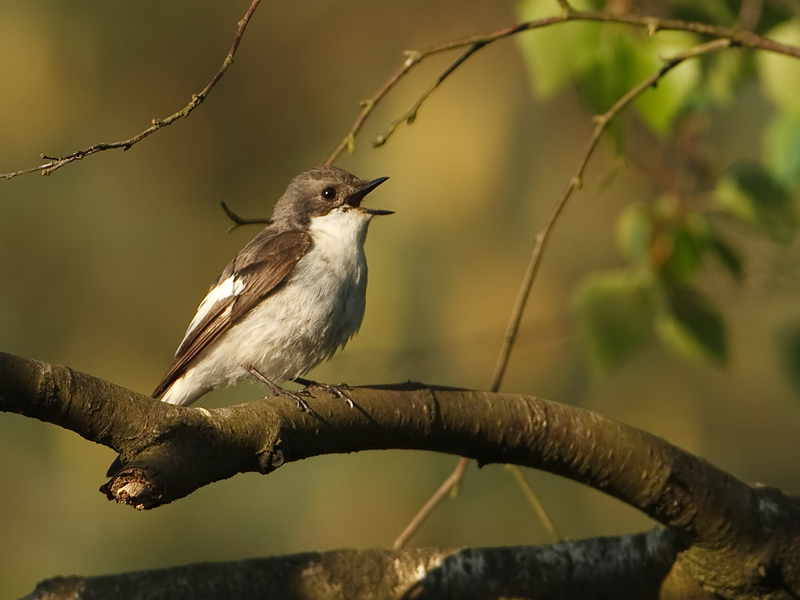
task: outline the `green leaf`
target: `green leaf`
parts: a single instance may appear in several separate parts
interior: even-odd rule
[[[772,119],[766,129],[763,151],[764,161],[771,173],[789,189],[797,189],[800,184],[800,112],[779,111]]]
[[[720,180],[715,191],[715,202],[718,207],[746,223],[760,228],[775,241],[779,243],[788,243],[794,236],[798,223],[798,218],[795,203],[786,189],[760,164],[753,162],[742,162],[733,166],[728,174]]]
[[[685,32],[664,31],[651,38],[635,30],[607,25],[600,33],[593,55],[595,60],[578,80],[578,88],[582,96],[596,113],[603,113],[632,88],[664,66],[664,59],[697,44],[697,37]],[[700,67],[697,61],[687,61],[674,69],[659,81],[655,87],[645,91],[635,100],[634,105],[642,118],[656,133],[663,136],[667,134],[689,95],[697,86],[700,79]]]
[[[573,304],[580,333],[593,371],[603,373],[615,366],[635,348],[641,344],[652,331],[654,314],[648,285],[640,278],[636,278],[626,270],[591,274],[585,279],[574,293]]]
[[[687,32],[663,31],[652,37],[622,26],[582,22],[569,22],[535,30],[515,37],[529,71],[534,95],[541,98],[550,97],[573,81],[577,83],[582,96],[597,114],[604,112],[629,90],[662,67],[664,58],[697,44],[697,37]],[[636,100],[635,105],[645,122],[658,134],[666,135],[689,93],[696,88],[701,70],[697,61],[687,61],[661,79],[655,89],[648,90]],[[556,7],[554,0],[522,0],[516,4],[517,19],[522,22],[554,16]],[[571,3],[575,9],[588,9],[588,0],[577,0]]]
[[[665,287],[665,302],[662,306],[656,319],[656,331],[662,342],[678,354],[693,360],[704,360],[709,359],[723,363],[727,357],[727,344],[723,317],[712,300],[694,288],[684,285]]]
[[[719,260],[725,268],[738,283],[742,282],[744,276],[742,263],[736,252],[723,240],[716,236],[712,236],[709,241],[709,247],[713,253]]]
[[[685,282],[696,272],[701,262],[704,246],[693,233],[684,227],[675,227],[672,231],[672,250],[661,274],[673,282]]]
[[[653,234],[653,226],[652,217],[646,205],[642,203],[634,203],[625,208],[622,212],[617,222],[616,235],[617,246],[623,254],[635,263],[641,263],[646,259]]]
[[[631,37],[635,32],[611,25],[602,30],[597,38],[596,46],[592,54],[593,61],[576,82],[580,95],[594,113],[600,114],[605,112],[638,82],[636,76],[636,49]]]
[[[780,360],[785,372],[794,388],[796,393],[800,396],[800,323],[795,323],[785,327],[778,335],[778,352]]]
[[[601,27],[596,24],[585,22],[571,22],[543,28],[513,36],[528,68],[532,91],[535,97],[546,98],[553,96],[594,63],[594,53]],[[555,15],[559,9],[555,0],[522,0],[516,4],[516,14],[519,22],[531,21]],[[570,3],[575,8],[581,10],[591,9],[590,3],[586,0],[577,0]]]
[[[660,136],[666,136],[671,129],[674,120],[679,114],[691,92],[697,88],[701,72],[699,60],[687,60],[673,69],[660,80],[655,88],[647,91],[638,97],[635,102],[636,108],[646,123]],[[636,53],[637,59],[636,83],[649,76],[664,65],[664,59],[698,44],[698,38],[691,33],[676,31],[662,31],[652,38],[640,39]]]
[[[756,55],[756,62],[764,92],[776,105],[783,109],[795,112],[800,111],[800,62],[795,58],[785,56],[771,52],[762,52]],[[795,46],[800,45],[800,20],[793,19],[779,24],[766,33],[767,37],[783,43]]]

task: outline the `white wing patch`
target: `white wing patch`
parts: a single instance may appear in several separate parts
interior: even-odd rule
[[[244,281],[237,279],[235,274],[229,277],[212,288],[201,303],[185,334],[184,339],[190,334],[216,304],[225,300],[232,296],[237,296],[241,293],[245,286]],[[223,315],[228,316],[232,310],[229,306]]]

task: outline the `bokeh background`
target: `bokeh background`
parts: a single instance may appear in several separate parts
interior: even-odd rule
[[[256,13],[231,69],[200,109],[126,152],[106,152],[66,167],[47,178],[34,174],[0,182],[0,351],[62,364],[146,393],[159,381],[201,297],[232,255],[258,231],[254,225],[230,233],[220,200],[244,217],[265,217],[294,174],[324,161],[355,120],[360,100],[370,96],[401,63],[404,51],[512,23],[514,3],[459,0],[394,2],[298,0],[291,3],[264,2]],[[373,222],[366,248],[371,269],[367,313],[360,333],[342,353],[310,374],[321,381],[361,384],[412,380],[486,389],[536,232],[570,175],[592,127],[589,113],[571,88],[542,101],[533,98],[527,69],[514,42],[502,41],[477,54],[431,98],[412,127],[402,126],[385,147],[372,150],[370,140],[405,111],[455,56],[436,57],[418,68],[378,107],[358,140],[358,152],[336,162],[364,178],[391,177],[369,200],[397,213]],[[171,505],[146,513],[109,503],[97,490],[114,452],[55,427],[11,414],[0,414],[0,597],[19,598],[48,576],[107,573],[316,550],[388,546],[456,463],[457,458],[421,452],[375,452],[318,458],[286,466],[268,477],[245,475],[209,486]],[[798,244],[779,247],[739,231],[746,278],[740,286],[713,267],[702,275],[703,286],[724,307],[731,354],[724,368],[682,360],[653,342],[604,377],[593,376],[584,357],[571,310],[571,293],[587,273],[625,264],[614,243],[615,221],[622,207],[654,194],[652,177],[602,144],[588,169],[584,189],[573,198],[556,232],[535,287],[503,388],[587,407],[656,433],[742,478],[800,492],[800,406],[774,351],[781,329],[800,318]],[[62,155],[98,142],[125,139],[182,107],[217,71],[248,3],[0,0],[0,172],[37,165],[40,153]],[[417,546],[531,545],[550,541],[510,476],[498,465],[471,469],[458,497],[445,503],[412,541]],[[634,532],[653,526],[643,515],[599,493],[546,474],[525,472],[562,533],[571,538]],[[759,155],[761,127],[772,109],[754,87],[708,117],[704,136],[715,165]],[[244,384],[202,398],[205,407],[241,402],[264,395],[261,387]]]

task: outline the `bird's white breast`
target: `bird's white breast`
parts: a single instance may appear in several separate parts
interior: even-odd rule
[[[371,214],[349,207],[343,207],[311,220],[309,231],[313,241],[312,246],[276,292],[266,298],[197,357],[183,378],[182,385],[211,389],[240,379],[246,375],[242,365],[252,365],[269,378],[276,380],[290,379],[304,374],[321,362],[329,358],[358,331],[364,315],[367,278],[367,265],[363,247]],[[232,276],[229,281],[221,282],[217,295],[237,295],[242,289]],[[198,315],[204,311],[205,300],[198,310]],[[197,316],[190,327],[200,321]],[[210,303],[217,299],[205,299]]]

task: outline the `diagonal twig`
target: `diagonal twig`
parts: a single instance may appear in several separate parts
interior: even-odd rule
[[[717,39],[699,45],[666,59],[663,66],[630,90],[604,113],[594,118],[595,126],[571,177],[554,204],[542,230],[536,235],[534,248],[516,300],[494,371],[490,391],[495,392],[499,391],[517,336],[523,314],[547,244],[558,220],[573,192],[581,187],[583,174],[590,158],[608,124],[637,97],[646,90],[653,86],[671,70],[686,60],[735,45],[731,39]],[[394,544],[395,548],[403,547],[436,507],[462,481],[469,459],[462,457],[453,472],[417,514]],[[522,476],[517,467],[511,465],[510,470],[535,509],[540,512],[541,503],[527,484],[521,485]],[[552,535],[558,536],[548,517],[543,522]]]
[[[223,76],[234,60],[234,56],[251,17],[261,0],[253,0],[245,15],[238,23],[238,29],[231,47],[220,68],[205,88],[199,93],[192,95],[191,100],[183,109],[163,119],[153,119],[151,126],[138,134],[126,140],[108,143],[99,143],[64,156],[55,157],[42,154],[41,158],[48,161],[40,165],[12,172],[0,174],[0,178],[7,179],[34,172],[40,172],[44,175],[49,175],[65,165],[103,151],[121,148],[126,151],[134,145],[160,129],[167,126],[180,119],[188,116],[195,108],[201,104]]]
[[[464,47],[475,47],[464,55],[439,78],[446,76],[478,50],[494,42],[526,31],[572,21],[582,21],[604,23],[617,23],[645,29],[650,36],[662,30],[684,31],[720,39],[728,39],[732,44],[800,58],[800,48],[775,41],[746,30],[696,22],[631,14],[615,14],[597,11],[579,11],[571,7],[566,0],[556,0],[563,11],[556,15],[501,28],[486,33],[476,34],[438,44],[419,50],[405,51],[406,59],[373,96],[361,103],[361,111],[350,130],[334,149],[324,164],[332,164],[345,149],[352,154],[356,149],[355,138],[376,106],[413,67],[432,55]],[[442,81],[436,80],[413,109],[392,124],[391,131],[411,116],[415,118],[421,103]],[[376,140],[376,145],[382,145],[385,141],[385,134]]]
[[[460,483],[470,462],[469,458],[461,457],[454,470],[425,504],[396,539],[392,548],[396,550],[405,547],[411,537],[422,525],[427,518],[441,501],[450,494]]]
[[[406,59],[403,63],[375,93],[372,97],[361,102],[361,111],[350,130],[331,153],[325,164],[332,164],[346,148],[350,154],[355,152],[355,138],[376,106],[412,68],[428,57],[435,54],[466,46],[476,46],[473,50],[466,53],[438,79],[442,80],[476,51],[489,43],[534,27],[539,27],[564,21],[564,17],[559,15],[531,22],[505,27],[486,34],[475,35],[460,39],[430,46],[421,50],[411,50],[405,52]],[[424,100],[439,84],[434,84],[425,95]]]
[[[517,465],[507,464],[506,468],[511,474],[536,513],[554,543],[564,540],[549,516],[541,501],[524,477],[521,470]]]
[[[473,54],[485,46],[487,42],[476,42],[469,47],[467,51],[463,54],[441,75],[433,82],[408,112],[392,122],[385,132],[379,135],[372,144],[376,147],[381,146],[387,142],[398,126],[404,122],[410,125],[416,120],[419,111],[422,105],[425,101],[444,81],[447,77],[451,74]]]
[[[573,174],[556,201],[542,230],[536,235],[534,247],[505,336],[503,346],[495,367],[492,389],[502,381],[519,329],[522,317],[532,286],[541,264],[542,257],[555,226],[568,200],[574,191],[581,187],[583,174],[590,158],[609,122],[643,92],[654,85],[671,70],[686,60],[734,45],[730,39],[717,39],[694,47],[684,52],[679,53],[666,60],[663,66],[624,95],[606,112],[594,118],[595,127],[584,149],[583,153]]]

